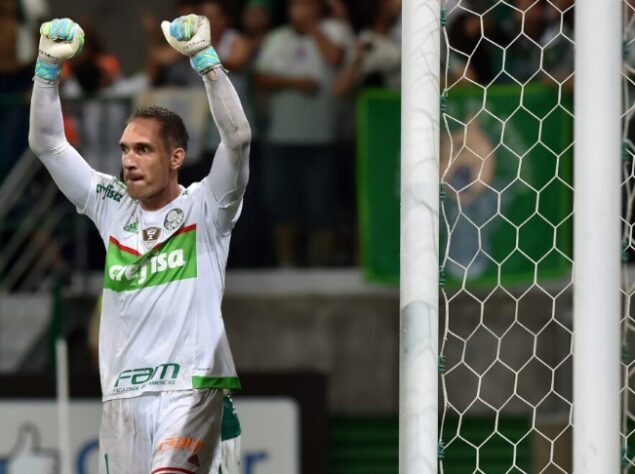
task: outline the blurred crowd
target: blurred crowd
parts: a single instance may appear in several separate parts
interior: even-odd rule
[[[511,2],[493,2],[486,0],[448,0],[445,6],[447,17],[446,28],[449,48],[445,51],[447,86],[463,81],[485,85],[517,83],[524,84],[531,80],[572,87],[572,76],[574,68],[574,39],[573,35],[574,19],[574,0],[515,0]]]
[[[361,89],[372,86],[399,90],[401,66],[401,0],[176,0],[172,16],[195,13],[209,17],[212,27],[212,41],[238,92],[254,131],[250,179],[243,215],[235,233],[230,260],[231,267],[356,265],[357,257],[355,194],[355,99]],[[86,31],[86,47],[80,56],[66,63],[62,79],[67,137],[96,169],[113,174],[120,173],[116,146],[125,116],[133,105],[151,102],[166,106],[183,115],[193,140],[181,180],[185,185],[206,175],[220,139],[209,116],[200,81],[186,59],[164,43],[158,19],[148,12],[139,17],[139,41],[146,43],[146,61],[135,74],[123,74],[118,58],[109,51],[90,18],[76,18]],[[447,39],[444,43],[442,71],[446,88],[465,81],[483,84],[541,81],[569,85],[573,68],[573,0],[516,0],[498,3],[487,0],[448,0],[444,3]],[[28,111],[20,100],[29,93],[38,23],[49,14],[43,0],[0,0],[0,94],[3,111],[0,121],[0,179],[26,146]],[[31,41],[22,43],[19,30],[30,30]]]

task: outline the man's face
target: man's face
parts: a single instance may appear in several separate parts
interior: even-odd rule
[[[243,25],[247,34],[261,34],[267,32],[270,26],[270,22],[271,20],[269,12],[266,8],[259,5],[252,5],[245,8],[242,15]]]
[[[131,198],[143,201],[160,194],[166,190],[169,184],[171,173],[171,154],[166,148],[160,133],[160,123],[153,118],[137,118],[130,122],[125,128],[120,141],[120,146],[122,153],[123,178]]]
[[[289,18],[292,25],[300,32],[305,32],[309,25],[319,20],[320,16],[320,5],[318,0],[289,0],[288,9]]]
[[[401,0],[384,0],[383,4],[381,5],[382,15],[387,18],[392,22],[397,21],[401,13]]]
[[[217,38],[223,35],[222,34],[229,26],[228,18],[220,5],[215,2],[204,2],[200,8],[200,14],[207,17],[209,19],[212,29],[212,35]]]

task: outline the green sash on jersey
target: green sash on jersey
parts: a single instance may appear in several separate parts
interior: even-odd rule
[[[148,287],[161,285],[184,279],[197,277],[196,242],[196,226],[192,225],[182,229],[144,255],[139,252],[122,244],[114,237],[110,237],[107,253],[104,280],[104,288],[119,292],[137,290]]]

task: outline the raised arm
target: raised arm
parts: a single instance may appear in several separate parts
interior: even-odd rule
[[[81,210],[84,206],[88,197],[94,172],[78,153],[68,142],[64,134],[63,120],[59,92],[59,75],[63,61],[73,56],[80,50],[83,43],[83,32],[77,24],[68,19],[60,19],[42,24],[39,52],[36,65],[30,112],[29,145],[32,150],[41,160],[62,192]]]
[[[211,216],[217,229],[223,234],[231,230],[240,210],[243,195],[248,181],[249,169],[248,163],[251,139],[251,130],[237,94],[220,62],[218,55],[210,43],[210,28],[208,18],[201,16],[189,15],[170,22],[162,22],[162,29],[167,40],[176,50],[189,57],[192,65],[203,78],[212,115],[221,137],[221,143],[218,148],[206,183],[214,200],[214,208]]]
[[[204,76],[204,82],[212,115],[221,137],[221,142],[216,152],[208,182],[215,198],[224,211],[219,216],[221,221],[220,226],[226,230],[230,229],[247,184],[249,173],[249,157],[251,138],[251,130],[237,94],[223,68],[214,68]]]

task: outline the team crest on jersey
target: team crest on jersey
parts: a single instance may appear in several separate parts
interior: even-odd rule
[[[146,248],[151,248],[157,243],[159,238],[161,234],[161,229],[158,227],[147,227],[149,228],[143,229],[142,234],[143,242]]]
[[[169,211],[166,216],[164,222],[164,227],[167,231],[171,231],[178,228],[183,222],[184,218],[184,212],[180,209],[176,208]]]

